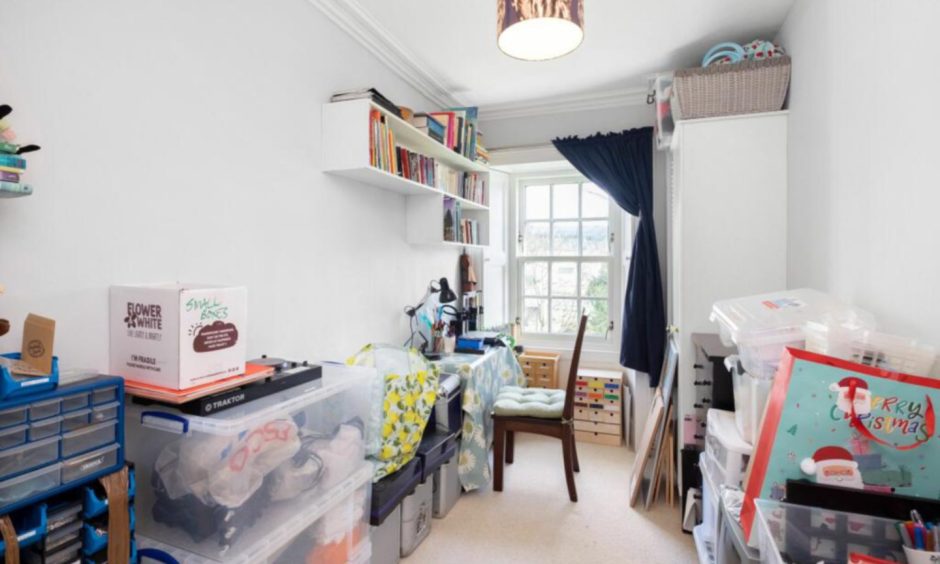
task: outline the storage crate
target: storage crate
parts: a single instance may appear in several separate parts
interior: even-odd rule
[[[727,345],[737,345],[742,365],[747,372],[758,378],[773,378],[785,347],[804,348],[806,339],[804,327],[807,322],[830,319],[832,324],[849,325],[873,329],[875,324],[874,317],[865,311],[848,305],[824,293],[810,289],[798,289],[720,301],[715,303],[710,318],[719,324],[721,339]]]
[[[140,533],[149,539],[176,548],[187,557],[183,561],[268,562],[276,560],[276,553],[354,492],[371,482],[372,466],[366,462],[364,450],[370,435],[368,425],[377,375],[373,369],[325,363],[320,381],[308,383],[205,417],[184,414],[169,407],[127,405],[128,457],[136,463],[138,477],[137,508]]]
[[[807,350],[891,371],[915,375],[929,375],[936,357],[936,348],[920,343],[917,340],[873,331],[863,327],[847,327],[821,322],[810,322],[805,325]]]
[[[677,103],[672,104],[672,112],[676,119],[691,119],[775,111],[783,107],[789,84],[791,61],[786,55],[762,60],[752,60],[731,64],[719,64],[676,71],[673,84],[676,94]]]
[[[736,426],[743,440],[753,446],[757,443],[767,402],[773,383],[772,379],[756,377],[746,372],[740,364],[738,357],[734,355],[726,358],[726,365],[731,373],[735,406],[734,417]]]
[[[853,552],[897,562],[905,562],[901,540],[894,525],[897,521],[868,516],[784,503],[759,498],[756,502],[757,513],[753,535],[757,534],[762,563],[779,564],[790,562],[848,562],[848,553]]]
[[[707,414],[706,439],[706,445],[705,454],[708,460],[714,463],[716,470],[712,477],[720,485],[726,485],[734,487],[741,487],[753,449],[751,445],[744,441],[737,429],[734,413],[722,410],[710,409]]]
[[[527,387],[553,388],[558,388],[558,377],[560,365],[561,354],[552,352],[527,351],[518,358],[526,380]]]

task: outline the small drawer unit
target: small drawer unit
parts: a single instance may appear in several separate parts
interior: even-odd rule
[[[575,385],[575,407],[574,420],[576,440],[619,447],[622,441],[622,396],[623,376],[620,371],[585,368],[579,368]]]
[[[519,361],[526,379],[527,387],[550,388],[554,389],[558,387],[558,377],[561,357],[561,353],[533,351],[528,351],[519,356]]]

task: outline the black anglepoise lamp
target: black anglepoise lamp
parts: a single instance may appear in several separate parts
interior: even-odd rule
[[[443,304],[447,303],[451,303],[457,300],[457,296],[452,290],[446,277],[439,279],[440,291],[439,301]]]

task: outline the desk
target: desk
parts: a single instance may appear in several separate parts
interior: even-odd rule
[[[495,399],[501,387],[505,385],[524,386],[525,379],[520,366],[511,350],[505,347],[497,347],[481,355],[453,354],[435,362],[443,372],[457,373],[460,377],[463,385],[462,407],[464,414],[458,460],[458,471],[462,487],[466,491],[471,491],[486,485],[492,479],[489,461],[489,448],[493,439],[493,426],[491,413]]]

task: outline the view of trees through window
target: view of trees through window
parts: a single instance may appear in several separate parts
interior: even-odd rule
[[[531,333],[570,334],[576,332],[581,310],[589,314],[588,334],[603,335],[607,330],[610,317],[609,273],[613,266],[611,250],[610,225],[611,206],[607,194],[592,183],[568,180],[564,182],[523,184],[521,188],[519,223],[520,237],[519,262],[521,287],[519,308],[524,332]]]

